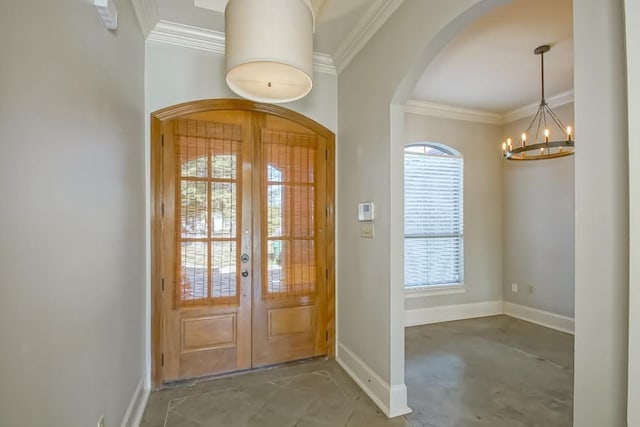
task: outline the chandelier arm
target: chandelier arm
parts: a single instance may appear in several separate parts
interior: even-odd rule
[[[525,131],[526,134],[529,135],[537,118],[540,113],[540,108],[539,108],[530,123],[528,127]]]
[[[537,127],[535,136],[535,140],[537,140],[539,138],[540,130],[542,123],[542,118],[544,114],[544,109],[541,107],[538,112],[540,114],[537,114]]]
[[[566,126],[564,124],[561,120],[551,108],[545,105],[545,109],[549,114],[555,123],[563,132],[566,130]]]

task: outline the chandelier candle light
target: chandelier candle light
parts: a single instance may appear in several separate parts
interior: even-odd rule
[[[571,126],[565,126],[559,118],[548,105],[545,99],[544,88],[544,54],[550,50],[550,46],[545,45],[535,48],[534,53],[541,56],[541,100],[537,111],[525,132],[521,133],[520,145],[514,147],[514,143],[510,137],[502,143],[502,156],[509,160],[541,160],[562,157],[574,154],[574,146],[573,131]],[[555,128],[553,133],[562,135],[562,137],[552,141],[552,130],[550,126]],[[542,129],[543,138],[539,137]]]

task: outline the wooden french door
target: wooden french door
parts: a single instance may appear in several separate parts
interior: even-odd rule
[[[266,113],[234,109],[197,112],[158,123],[162,144],[159,162],[162,187],[155,192],[162,200],[159,265],[162,284],[160,307],[160,375],[153,374],[164,382],[234,371],[327,354],[330,315],[327,301],[329,262],[331,198],[327,191],[327,162],[330,145],[327,136],[289,119]]]
[[[260,214],[254,216],[254,233],[260,240],[254,247],[253,351],[252,356],[254,367],[326,354],[326,273],[327,269],[326,250],[326,209],[324,201],[326,197],[326,140],[297,124],[271,115],[259,115],[257,127],[260,131],[259,144],[254,145],[254,158],[260,172],[254,181],[254,186],[253,211]]]

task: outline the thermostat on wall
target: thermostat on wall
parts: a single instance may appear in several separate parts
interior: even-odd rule
[[[358,203],[358,221],[370,221],[374,220],[374,203],[370,201],[365,202]]]

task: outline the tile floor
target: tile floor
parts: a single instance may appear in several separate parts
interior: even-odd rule
[[[403,426],[446,427],[567,427],[572,425],[573,343],[572,336],[504,316],[485,318],[414,327],[406,329],[406,377],[409,405],[414,411],[405,417],[388,420],[338,365],[335,361],[317,360],[223,378],[174,386],[152,393],[140,427],[199,427],[210,426],[313,427],[346,426],[350,427]]]

